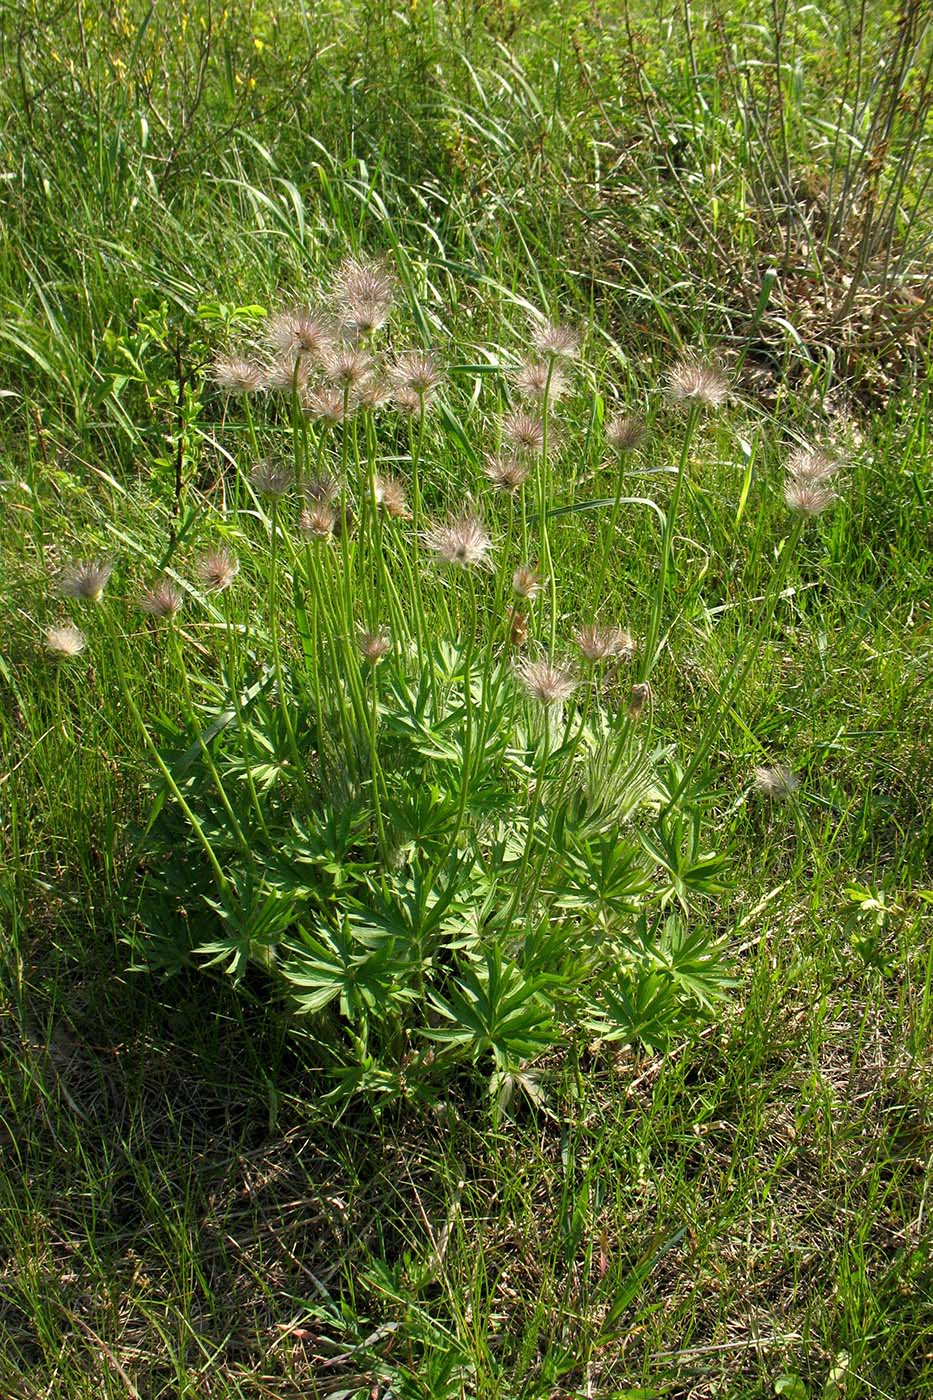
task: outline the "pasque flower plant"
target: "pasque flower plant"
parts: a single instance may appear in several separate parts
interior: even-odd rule
[[[693,356],[668,372],[666,398],[684,413],[682,451],[668,498],[647,504],[660,520],[657,569],[639,620],[608,615],[603,596],[633,454],[647,442],[643,416],[619,406],[604,428],[616,493],[594,532],[594,589],[586,616],[567,615],[561,587],[561,521],[581,504],[561,461],[580,444],[589,412],[580,333],[545,312],[532,323],[533,359],[517,351],[500,375],[509,403],[466,397],[459,407],[475,447],[475,469],[454,493],[436,463],[454,458],[464,441],[457,414],[435,407],[457,403],[456,353],[409,341],[396,300],[397,282],[387,262],[354,258],[341,263],[332,285],[269,317],[264,346],[222,348],[210,373],[217,391],[240,406],[226,418],[227,449],[241,480],[236,528],[190,557],[190,597],[177,564],[140,597],[151,626],[189,669],[180,716],[153,732],[129,697],[161,786],[146,834],[133,947],[139,966],[165,970],[208,966],[280,998],[295,1030],[315,1048],[334,1099],[434,1098],[453,1077],[481,1074],[500,1112],[532,1059],[560,1065],[597,1040],[665,1046],[706,1018],[729,984],[727,952],[692,915],[697,903],[720,898],[728,872],[703,838],[712,742],[772,617],[789,556],[808,520],[833,503],[831,459],[802,448],[790,459],[785,496],[793,518],[774,580],[688,754],[675,755],[654,732],[656,671],[678,577],[677,514],[705,415],[727,412],[731,388],[722,372]],[[62,591],[115,608],[108,564],[73,566]],[[231,603],[247,571],[260,580],[261,611],[238,626]],[[199,609],[212,609],[212,643],[194,650],[187,630]],[[46,644],[59,655],[79,649],[61,627]]]

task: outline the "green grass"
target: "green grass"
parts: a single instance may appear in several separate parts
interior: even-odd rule
[[[128,1],[83,17],[34,2],[0,21],[0,306],[2,310],[0,748],[0,1051],[0,1393],[14,1397],[483,1397],[739,1397],[797,1397],[933,1396],[933,1261],[930,1248],[931,826],[929,318],[913,317],[929,235],[929,115],[912,165],[895,126],[875,208],[905,172],[894,232],[860,269],[865,187],[845,228],[828,232],[846,180],[867,179],[894,41],[884,14],[868,15],[859,60],[847,4],[805,11],[782,36],[776,89],[773,11],[755,3],[673,20],[648,5],[371,7],[231,6],[228,19],[192,3],[170,19]],[[558,505],[613,498],[595,428],[610,400],[649,414],[651,435],[626,481],[626,494],[667,502],[684,430],[656,387],[681,346],[713,347],[736,374],[737,401],[697,431],[677,523],[678,588],[661,620],[666,644],[652,678],[654,733],[688,757],[776,566],[785,450],[802,438],[838,442],[850,461],[839,506],[807,529],[758,656],[720,729],[709,763],[721,797],[709,823],[734,888],[701,908],[705,930],[728,940],[738,983],[710,1025],[663,1056],[604,1044],[583,1052],[579,1077],[558,1053],[536,1065],[544,1098],[493,1127],[482,1090],[459,1084],[435,1110],[328,1111],[315,1065],[252,977],[244,993],[188,972],[166,982],[129,972],[137,825],[145,821],[157,777],[118,683],[114,613],[81,614],[89,651],[56,679],[41,651],[42,629],[65,613],[53,576],[70,557],[115,556],[114,597],[128,599],[169,560],[182,579],[201,545],[221,535],[243,555],[234,608],[261,632],[269,625],[267,535],[231,512],[224,452],[249,456],[242,417],[212,394],[179,405],[178,365],[192,392],[238,311],[302,294],[355,248],[393,255],[416,333],[454,355],[451,398],[466,434],[430,428],[424,484],[432,510],[481,494],[485,422],[502,396],[489,365],[521,343],[526,303],[558,310],[587,327],[575,433],[552,484]],[[563,635],[599,609],[645,637],[655,594],[660,540],[649,508],[623,511],[603,598],[593,598],[595,543],[608,506],[554,518]],[[214,681],[218,617],[188,601],[185,662],[136,617],[129,626],[131,694],[148,722],[178,715],[182,663],[203,700]],[[781,760],[802,777],[794,803],[765,805],[750,791],[753,766]],[[931,44],[918,9],[907,91],[917,105]],[[849,887],[885,894],[889,913],[857,920]],[[812,225],[787,238],[790,190]],[[881,278],[885,251],[903,275],[893,291]],[[856,272],[860,300],[847,308],[843,277]],[[428,615],[440,618],[441,591],[428,584]],[[264,445],[282,441],[281,426],[259,424]],[[406,458],[402,429],[382,450]]]

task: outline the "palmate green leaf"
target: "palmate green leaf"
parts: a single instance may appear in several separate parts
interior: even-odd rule
[[[700,816],[697,811],[687,818],[681,811],[669,812],[660,820],[651,833],[641,832],[640,839],[645,850],[667,877],[667,882],[661,889],[662,907],[675,898],[686,913],[691,896],[715,897],[727,889],[725,874],[727,863],[723,856],[702,849],[700,835]]]
[[[290,898],[259,884],[251,870],[234,877],[228,889],[212,898],[204,897],[204,901],[219,917],[223,931],[220,936],[195,946],[194,953],[208,959],[204,966],[226,963],[225,969],[236,981],[242,976],[250,962],[268,967],[278,945],[294,920],[294,903]]]
[[[361,1014],[381,1010],[413,1000],[416,994],[406,980],[412,969],[410,961],[396,956],[394,939],[388,938],[374,948],[362,945],[348,918],[335,929],[321,927],[315,936],[302,926],[297,929],[302,943],[292,947],[293,955],[281,970],[290,987],[308,989],[294,995],[296,1004],[301,1011],[310,1014],[321,1011],[333,1001],[339,999],[339,1008],[344,1018],[353,1023]]]
[[[592,1004],[586,1024],[600,1039],[610,1042],[620,1041],[630,1044],[641,1042],[657,1052],[667,1049],[680,1021],[680,1004],[670,975],[665,972],[634,967],[601,986],[599,1000]]]
[[[567,832],[567,846],[555,861],[556,869],[552,877],[555,885],[554,902],[556,908],[584,910],[594,917],[604,912],[616,915],[637,912],[640,898],[651,885],[644,855],[635,844],[613,832],[601,832],[586,840],[576,840]]]
[[[681,991],[708,1010],[737,982],[730,976],[724,961],[722,943],[706,935],[701,927],[689,928],[686,921],[673,914],[665,921],[661,943],[662,953],[665,957],[670,975]]]
[[[554,1043],[558,1035],[553,1018],[553,1008],[546,990],[556,979],[540,975],[531,978],[515,964],[507,961],[498,947],[486,950],[483,966],[465,968],[445,999],[435,992],[429,992],[429,998],[436,1011],[453,1024],[449,1027],[421,1031],[427,1038],[455,1047],[466,1048],[473,1063],[490,1050],[493,1054],[498,1071],[541,1053]]]

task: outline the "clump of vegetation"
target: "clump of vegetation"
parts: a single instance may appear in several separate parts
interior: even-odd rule
[[[218,542],[194,561],[196,605],[215,615],[210,678],[194,694],[179,584],[167,577],[149,584],[139,600],[183,678],[179,719],[153,728],[137,708],[118,647],[117,677],[162,779],[147,832],[133,947],[141,964],[173,971],[192,964],[221,968],[237,982],[255,968],[319,1049],[336,1098],[432,1097],[464,1065],[482,1071],[498,1106],[536,1082],[533,1066],[558,1048],[577,1056],[593,1040],[666,1048],[708,1014],[729,981],[722,937],[692,917],[695,904],[724,892],[724,861],[708,848],[703,816],[716,794],[706,760],[723,714],[747,675],[804,522],[832,504],[833,459],[801,449],[790,462],[784,499],[796,517],[761,605],[689,756],[653,736],[651,682],[678,576],[675,544],[678,508],[703,415],[725,409],[730,384],[713,364],[684,358],[670,370],[665,396],[684,415],[680,456],[666,503],[624,495],[627,463],[645,435],[640,418],[619,411],[605,424],[603,462],[615,491],[593,540],[593,593],[576,629],[560,603],[561,517],[592,507],[592,492],[569,484],[557,462],[582,451],[593,394],[574,329],[538,314],[528,326],[532,353],[498,365],[495,411],[471,406],[434,351],[406,347],[409,329],[390,322],[396,280],[386,262],[346,259],[318,309],[296,306],[271,317],[254,343],[216,356],[210,377],[244,419],[231,438],[231,529],[261,563],[266,630],[236,619],[227,604],[239,572],[238,556]],[[649,508],[660,525],[647,629],[641,644],[605,613],[601,597],[623,506]],[[433,461],[455,452],[457,442],[482,446],[486,465],[449,515],[436,514]],[[101,605],[111,567],[91,561],[66,570],[63,592]]]

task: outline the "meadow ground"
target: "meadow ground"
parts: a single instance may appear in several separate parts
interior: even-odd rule
[[[933,34],[921,0],[884,11],[836,0],[793,13],[779,4],[533,3],[267,5],[183,0],[168,13],[132,0],[86,7],[27,0],[0,12],[0,578],[0,928],[0,1395],[11,1400],[185,1397],[471,1399],[933,1397],[933,1266],[930,1225],[932,998],[930,303]],[[140,847],[162,787],[156,756],[186,734],[209,779],[223,739],[198,740],[194,716],[222,713],[225,638],[266,657],[279,692],[310,656],[271,509],[242,484],[260,456],[307,448],[289,414],[220,393],[212,364],[285,304],[313,297],[348,256],[387,258],[396,276],[395,346],[432,346],[447,375],[442,408],[424,427],[387,414],[362,451],[409,483],[417,466],[425,516],[478,509],[500,549],[514,521],[483,469],[537,311],[583,333],[559,443],[521,528],[549,526],[541,617],[564,637],[596,618],[627,627],[641,649],[601,692],[608,712],[624,716],[631,682],[651,664],[651,703],[635,730],[685,764],[702,753],[702,846],[723,858],[718,880],[689,893],[690,926],[721,952],[734,985],[662,1046],[594,1035],[535,1056],[498,1113],[479,1077],[463,1073],[432,1098],[321,1102],[332,1083],[259,967],[238,983],[186,963],[171,978],[141,971],[148,862]],[[470,583],[449,587],[427,569],[396,614],[460,646],[495,620]],[[839,462],[832,503],[787,545],[786,462],[807,443]],[[731,386],[727,402],[690,422],[662,386],[684,353],[718,364]],[[240,559],[236,583],[213,605],[191,580],[199,551],[220,542]],[[100,605],[60,593],[71,561],[101,558],[114,565]],[[647,435],[617,474],[602,445],[614,411],[643,418]],[[185,591],[171,631],[132,604],[160,573]],[[83,651],[56,662],[45,633],[70,618],[85,632]],[[754,770],[788,765],[800,783],[783,801],[762,792]],[[334,605],[349,635],[359,618],[336,573]],[[269,791],[294,792],[270,740]],[[390,792],[373,745],[372,792]]]

